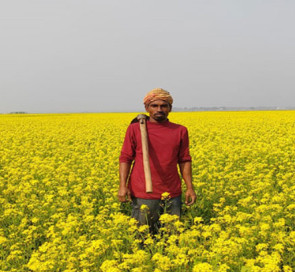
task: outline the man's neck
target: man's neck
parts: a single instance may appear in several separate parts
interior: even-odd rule
[[[156,120],[151,117],[150,116],[149,121],[153,123],[158,123],[159,124],[164,123],[168,121],[168,118],[165,119],[160,121]]]

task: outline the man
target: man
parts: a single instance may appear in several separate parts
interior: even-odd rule
[[[153,189],[153,193],[146,193],[145,186],[145,179],[143,167],[143,161],[140,128],[138,122],[130,124],[127,130],[124,142],[119,160],[120,164],[119,170],[120,178],[120,184],[118,194],[118,198],[120,202],[132,201],[132,217],[138,220],[140,224],[149,224],[152,233],[156,233],[159,216],[163,211],[163,205],[166,204],[165,211],[171,214],[180,216],[181,212],[181,180],[178,174],[177,165],[179,165],[181,174],[186,184],[185,205],[191,205],[195,202],[196,196],[192,183],[192,178],[191,157],[189,153],[189,144],[188,133],[186,127],[170,122],[167,117],[172,108],[173,99],[170,93],[160,88],[157,88],[148,93],[144,99],[145,110],[149,113],[149,118],[146,123],[148,136],[149,156]],[[163,193],[169,193],[169,199],[164,201],[161,199]],[[133,160],[134,162],[130,176],[129,175]]]

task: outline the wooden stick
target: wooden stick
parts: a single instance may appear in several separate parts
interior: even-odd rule
[[[141,114],[137,116],[138,121],[139,120],[141,135],[142,148],[143,156],[143,163],[145,179],[146,189],[146,193],[152,193],[153,191],[152,187],[152,183],[150,167],[149,159],[148,142],[147,132],[146,125],[146,115],[142,114]]]

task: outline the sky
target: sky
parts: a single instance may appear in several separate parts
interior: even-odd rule
[[[169,91],[174,99],[173,107],[256,107],[260,106],[295,107],[295,1],[289,0],[113,0],[0,0],[0,113],[22,111],[35,113],[60,112],[110,112],[143,111],[143,98],[150,89],[161,87]]]

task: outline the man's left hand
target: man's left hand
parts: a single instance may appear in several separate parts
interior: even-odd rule
[[[196,199],[196,195],[193,189],[188,189],[185,194],[185,204],[188,206],[192,205],[192,203],[193,205]]]

